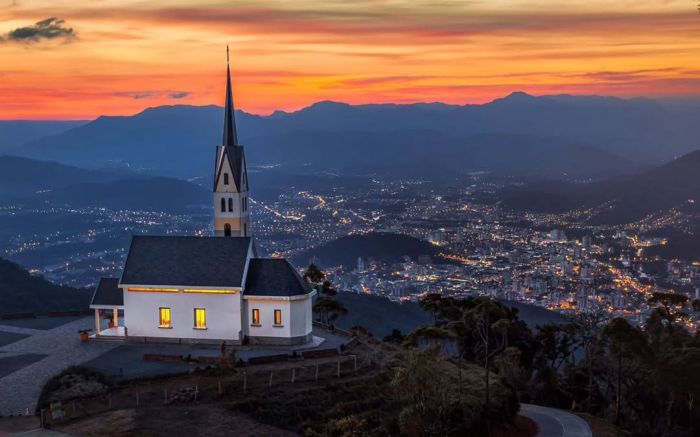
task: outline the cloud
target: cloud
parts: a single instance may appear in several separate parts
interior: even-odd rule
[[[190,94],[189,92],[183,91],[174,91],[169,94],[169,97],[175,99],[181,99],[189,96]]]
[[[186,91],[160,91],[147,90],[143,91],[133,91],[117,92],[113,93],[114,96],[121,97],[125,97],[137,100],[154,98],[158,98],[167,97],[173,99],[180,99],[185,98],[191,95],[191,93]]]
[[[37,22],[33,25],[24,27],[20,27],[10,31],[2,38],[9,41],[33,43],[38,42],[43,39],[49,40],[58,39],[71,39],[75,36],[75,32],[73,28],[65,27],[65,21],[55,17],[51,17]]]

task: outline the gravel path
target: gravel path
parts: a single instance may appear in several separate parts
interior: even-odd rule
[[[27,408],[32,412],[35,407],[42,387],[47,380],[67,367],[73,365],[78,365],[96,358],[117,347],[120,343],[102,342],[81,343],[78,334],[78,330],[93,328],[94,324],[94,317],[84,317],[70,322],[49,330],[42,330],[0,325],[0,332],[11,332],[31,336],[0,347],[0,352],[19,354],[44,354],[46,357],[0,378],[0,415],[8,415],[12,413],[24,412]]]

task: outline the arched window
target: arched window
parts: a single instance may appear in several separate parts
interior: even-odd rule
[[[229,183],[229,177],[228,173],[224,173],[224,185],[228,185]]]
[[[229,198],[228,201],[228,206],[229,212],[233,212],[233,205],[232,198]]]
[[[223,197],[221,200],[221,211],[224,212],[226,211],[226,207],[225,200]]]
[[[231,236],[231,225],[228,223],[226,223],[224,227],[224,236],[229,237]]]

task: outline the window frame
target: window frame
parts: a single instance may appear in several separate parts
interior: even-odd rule
[[[258,308],[253,308],[251,311],[251,326],[261,326],[260,319],[260,309]]]
[[[206,308],[194,308],[194,324],[193,329],[200,330],[204,330],[208,329],[207,326],[207,319]],[[203,326],[198,325],[198,312],[201,311],[203,316]]]
[[[282,322],[282,313],[281,309],[274,309],[273,314],[273,326],[276,327],[280,327],[284,326]]]
[[[228,200],[228,212],[233,212],[233,198],[229,197]]]
[[[221,200],[221,212],[226,212],[226,203],[225,198],[222,197]]]
[[[159,307],[159,323],[158,328],[163,329],[172,329],[172,312],[171,307]],[[164,311],[167,311],[167,317],[168,315],[167,322],[169,323],[165,324],[163,323],[164,319],[163,317]]]
[[[229,185],[229,175],[226,171],[224,174],[224,185]]]

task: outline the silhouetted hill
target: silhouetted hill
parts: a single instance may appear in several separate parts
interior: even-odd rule
[[[393,329],[398,329],[407,334],[424,325],[432,325],[434,321],[432,315],[424,310],[416,303],[397,303],[382,297],[370,295],[344,292],[339,292],[336,298],[346,306],[348,313],[339,317],[334,323],[340,328],[347,329],[358,325],[367,328],[371,333],[380,338],[389,335]],[[519,302],[502,301],[502,304],[517,309],[520,319],[526,322],[532,330],[538,325],[567,323],[566,319],[558,313],[539,307]]]
[[[700,150],[688,154],[669,163],[636,175],[614,178],[593,183],[579,184],[542,182],[515,189],[508,189],[501,195],[504,205],[513,209],[543,212],[560,212],[578,208],[590,208],[609,202],[608,206],[600,210],[591,221],[597,223],[624,223],[637,220],[649,214],[674,208],[679,208],[690,211],[700,212]]]
[[[628,173],[638,162],[647,163],[692,150],[700,146],[696,136],[698,129],[686,112],[700,114],[700,109],[661,104],[647,99],[624,99],[589,96],[530,96],[521,92],[487,104],[458,106],[441,104],[385,105],[350,105],[332,102],[321,102],[295,112],[278,112],[266,117],[237,112],[240,140],[247,146],[248,163],[252,166],[273,164],[311,173],[329,169],[346,173],[401,172],[405,175],[438,175],[444,172],[490,171],[504,174],[584,177]],[[90,167],[121,164],[137,171],[183,178],[200,177],[209,173],[214,146],[221,141],[222,109],[217,107],[168,106],[149,109],[129,117],[104,117],[56,136],[38,139],[25,144],[18,152],[30,157],[54,160],[80,166]]]
[[[124,173],[98,170],[88,170],[55,162],[42,161],[6,155],[0,157],[0,195],[18,197],[29,195],[40,191],[61,189],[76,183],[104,182],[124,177]]]
[[[349,269],[356,266],[358,257],[371,258],[387,262],[399,262],[403,256],[408,256],[414,259],[422,255],[434,257],[440,252],[440,248],[429,243],[406,235],[385,233],[371,233],[367,234],[348,235],[311,249],[293,258],[295,264],[306,265],[311,258],[317,258],[320,266],[335,266],[342,265]]]
[[[179,179],[142,176],[122,170],[88,170],[52,162],[34,160],[9,156],[0,156],[0,193],[6,201],[14,200],[30,204],[48,202],[53,205],[79,207],[103,207],[113,209],[121,209],[163,211],[180,211],[194,205],[211,205],[211,193],[199,186]]]
[[[54,311],[87,310],[93,290],[73,288],[66,286],[60,286],[52,283],[41,277],[31,275],[17,264],[0,258],[0,314],[25,313],[29,312],[38,313],[44,313]]]
[[[0,120],[0,153],[7,153],[27,142],[43,137],[57,135],[75,127],[88,123],[88,121],[41,121],[19,120]]]

